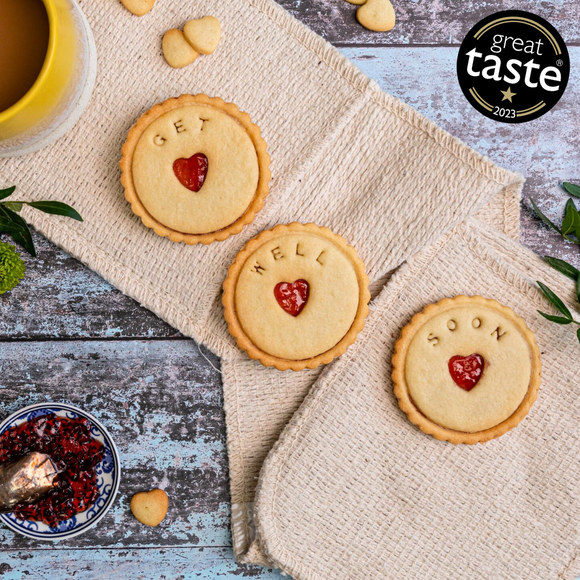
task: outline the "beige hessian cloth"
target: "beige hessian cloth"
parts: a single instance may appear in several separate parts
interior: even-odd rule
[[[571,327],[559,327],[538,316],[536,309],[550,310],[534,281],[544,280],[571,305],[574,301],[574,284],[551,269],[536,256],[498,232],[481,229],[476,221],[468,221],[401,268],[374,302],[365,329],[354,347],[324,372],[270,454],[262,470],[256,505],[258,529],[269,559],[299,580],[385,578],[513,580],[573,579],[580,573],[578,524],[580,520],[580,403],[578,379],[579,347]],[[478,446],[454,446],[421,433],[399,409],[392,388],[390,358],[401,327],[427,304],[458,293],[488,295],[515,309],[528,323],[538,339],[543,361],[543,383],[537,402],[526,419],[516,429],[498,439]]]
[[[224,359],[224,387],[230,460],[235,554],[246,561],[262,559],[255,543],[251,549],[251,501],[262,461],[319,372],[283,373],[262,368],[239,351],[227,332],[220,302],[221,286],[228,266],[246,241],[268,226],[295,220],[329,226],[356,246],[377,289],[385,275],[480,209],[496,227],[518,236],[518,200],[523,178],[496,167],[405,105],[386,94],[328,44],[270,0],[183,0],[179,2],[158,2],[153,11],[142,19],[131,16],[117,1],[97,2],[82,0],[81,5],[93,27],[99,55],[99,73],[93,101],[78,125],[55,145],[27,157],[0,162],[2,184],[16,184],[22,197],[59,199],[74,205],[86,219],[83,224],[26,209],[24,215],[39,231],[182,332],[207,345]],[[118,162],[121,146],[132,123],[153,104],[183,93],[200,93],[219,96],[247,111],[261,128],[272,159],[272,189],[262,213],[241,235],[208,247],[178,245],[157,236],[132,215],[119,182]],[[205,14],[214,14],[222,23],[223,37],[217,52],[178,72],[163,61],[160,48],[163,32]],[[393,325],[402,323],[393,313]]]

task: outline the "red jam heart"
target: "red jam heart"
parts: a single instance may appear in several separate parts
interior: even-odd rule
[[[277,284],[274,289],[274,294],[278,303],[283,310],[295,317],[299,315],[307,303],[309,295],[309,283],[302,279],[299,279],[292,283],[282,282]]]
[[[468,356],[455,356],[450,359],[448,365],[449,371],[452,378],[457,385],[464,390],[469,391],[477,385],[483,374],[484,366],[485,362],[483,357],[478,354],[472,354]]]
[[[205,181],[208,170],[208,160],[205,154],[201,153],[197,153],[187,159],[183,158],[177,159],[173,165],[173,170],[176,176],[182,185],[191,191],[199,192]]]

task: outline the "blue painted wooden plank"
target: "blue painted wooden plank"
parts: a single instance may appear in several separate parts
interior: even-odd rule
[[[14,291],[0,296],[0,337],[23,338],[88,338],[96,336],[103,338],[143,337],[148,338],[181,336],[178,332],[149,311],[139,306],[135,301],[121,293],[100,277],[38,234],[32,233],[38,254],[36,260],[19,250],[27,266],[26,278]]]
[[[356,7],[341,0],[276,0],[299,19],[325,38],[335,44],[380,45],[459,44],[471,27],[487,15],[503,10],[527,10],[544,17],[556,27],[568,43],[580,42],[580,3],[568,0],[547,1],[539,0],[452,0],[428,2],[417,0],[406,1],[400,0],[391,0],[396,13],[397,23],[392,31],[385,33],[372,32],[362,27],[356,20]]]
[[[84,580],[127,580],[210,580],[226,578],[253,578],[257,580],[280,580],[284,577],[278,572],[267,569],[242,565],[235,562],[231,548],[188,548],[130,549],[71,550],[63,551],[46,550],[34,552],[0,552],[0,575],[3,580]]]
[[[92,413],[107,427],[118,446],[122,464],[122,479],[119,495],[113,508],[96,528],[86,534],[59,544],[57,548],[108,546],[231,546],[229,527],[229,501],[227,461],[220,375],[201,355],[192,340],[174,341],[91,341],[0,343],[0,419],[28,404],[49,400],[69,401]],[[158,528],[149,528],[138,523],[129,510],[129,501],[134,493],[157,487],[165,488],[170,498],[170,509],[166,519]],[[0,547],[15,549],[45,546],[22,538],[6,528],[0,527]],[[213,356],[210,361],[217,367],[219,361]]]
[[[117,443],[122,462],[122,481],[115,505],[96,528],[77,538],[52,544],[28,540],[0,525],[0,577],[5,578],[50,578],[54,580],[77,578],[212,578],[250,576],[272,580],[279,575],[235,564],[231,549],[229,496],[220,374],[210,365],[219,366],[219,361],[213,355],[207,362],[191,339],[174,341],[85,341],[0,343],[0,420],[25,405],[46,400],[68,401],[90,411],[104,423]],[[156,487],[164,488],[171,499],[167,518],[156,528],[144,527],[131,514],[128,503],[134,493]]]

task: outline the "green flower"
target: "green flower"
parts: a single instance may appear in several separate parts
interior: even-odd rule
[[[0,242],[0,295],[15,288],[24,277],[26,267],[20,256],[10,244]]]

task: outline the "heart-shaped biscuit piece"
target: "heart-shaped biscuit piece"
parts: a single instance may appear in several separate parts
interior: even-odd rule
[[[153,7],[155,3],[155,0],[121,0],[122,5],[133,14],[137,16],[142,16],[148,13]]]
[[[186,40],[182,31],[177,29],[171,29],[165,33],[162,44],[162,48],[165,59],[169,65],[175,68],[182,68],[194,62],[199,55]]]
[[[357,10],[357,18],[360,24],[371,31],[383,32],[391,30],[395,25],[396,18],[394,8],[389,0],[366,0],[368,1]]]
[[[148,526],[154,527],[160,524],[166,516],[168,510],[169,498],[163,490],[155,489],[148,492],[139,492],[133,496],[130,503],[130,507],[133,514],[140,522]]]
[[[214,16],[205,16],[205,17],[188,21],[184,28],[184,34],[186,39],[196,52],[208,55],[214,52],[218,45],[221,37],[221,26],[219,21]]]

